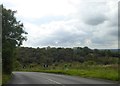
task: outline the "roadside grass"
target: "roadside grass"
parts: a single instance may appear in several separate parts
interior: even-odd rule
[[[6,84],[11,78],[11,75],[9,74],[2,74],[2,84]]]
[[[0,85],[2,85],[2,72],[0,70]]]
[[[83,65],[77,68],[68,68],[58,67],[57,69],[57,67],[54,69],[51,68],[53,67],[45,68],[37,67],[29,68],[21,69],[21,71],[37,72],[43,72],[50,73],[63,74],[77,76],[84,77],[97,78],[110,80],[114,81],[118,81],[119,80],[118,75],[119,77],[118,71],[118,67],[116,66],[110,65],[106,66],[102,65],[98,65],[86,66]]]

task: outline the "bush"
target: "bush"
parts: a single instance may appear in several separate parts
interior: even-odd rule
[[[13,65],[13,69],[15,70],[19,70],[23,67],[22,66],[19,61],[15,61],[15,63]]]
[[[88,61],[84,62],[84,65],[96,65],[96,62],[94,61]]]

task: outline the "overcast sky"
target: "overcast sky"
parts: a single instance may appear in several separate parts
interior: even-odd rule
[[[27,38],[28,40],[24,42],[22,46],[29,47],[44,47],[48,46],[55,47],[82,47],[87,46],[90,48],[118,48],[118,0],[1,0],[0,2],[1,4],[2,2],[5,7],[13,10],[17,10],[17,15],[16,13],[17,20],[20,20],[24,25],[25,29],[28,33]]]

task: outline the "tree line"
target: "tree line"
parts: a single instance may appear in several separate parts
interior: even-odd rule
[[[84,48],[80,47],[68,48],[64,48],[58,47],[60,48],[50,47],[49,46],[45,48],[34,48],[24,47],[20,47],[16,48],[16,56],[15,63],[16,61],[16,66],[19,65],[23,66],[27,66],[31,64],[45,65],[43,64],[52,65],[57,63],[68,62],[77,62],[81,63],[90,62],[92,64],[101,64],[105,65],[110,64],[117,64],[118,62],[118,58],[119,54],[118,52],[114,52],[110,50],[105,50],[91,49],[87,47],[82,47]]]

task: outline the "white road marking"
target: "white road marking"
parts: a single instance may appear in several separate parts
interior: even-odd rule
[[[53,82],[57,84],[62,84],[54,80],[50,79],[48,79],[48,80]]]

